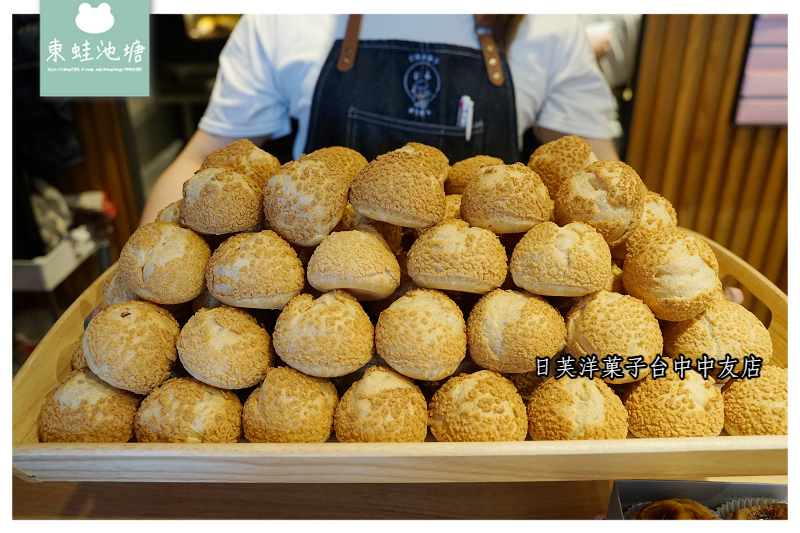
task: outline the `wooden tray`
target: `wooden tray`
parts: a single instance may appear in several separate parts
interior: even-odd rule
[[[635,479],[702,479],[707,477],[788,475],[788,436],[684,438],[587,441],[476,443],[357,444],[332,442],[320,444],[101,444],[42,444],[37,440],[37,419],[46,395],[69,370],[72,353],[80,340],[86,319],[102,300],[102,284],[112,274],[113,267],[94,282],[59,319],[13,379],[13,399],[12,462],[14,475],[29,481],[110,481],[266,483],[408,483],[571,481]],[[769,329],[774,343],[773,363],[788,367],[787,330],[788,298],[775,285],[725,248],[707,239],[718,258],[722,276],[731,275],[771,310]]]

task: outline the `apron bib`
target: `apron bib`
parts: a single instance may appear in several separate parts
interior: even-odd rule
[[[309,130],[305,153],[329,146],[344,146],[358,151],[368,160],[413,141],[435,147],[445,153],[452,163],[477,155],[497,156],[509,164],[519,160],[517,125],[513,86],[506,61],[501,58],[491,63],[498,72],[493,83],[487,75],[488,63],[482,51],[460,46],[392,40],[357,41],[357,59],[343,72],[336,68],[342,52],[343,40],[336,40],[318,78],[311,108]],[[459,103],[465,95],[473,101],[473,116],[470,132],[458,125]]]

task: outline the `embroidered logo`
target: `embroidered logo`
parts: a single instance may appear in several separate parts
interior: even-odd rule
[[[408,59],[411,64],[404,74],[404,88],[412,103],[407,112],[416,117],[430,116],[431,112],[428,108],[430,104],[437,96],[441,87],[441,77],[435,66],[439,63],[439,58],[431,54],[423,53],[409,54]]]

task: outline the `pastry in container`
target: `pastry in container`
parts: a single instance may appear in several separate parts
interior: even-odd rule
[[[611,250],[613,257],[621,261],[625,259],[627,254],[628,246],[635,246],[635,244],[655,232],[665,229],[672,229],[677,227],[677,214],[670,201],[661,195],[652,191],[647,191],[645,194],[644,208],[641,220],[637,227],[627,238]]]
[[[756,377],[728,380],[721,389],[724,406],[725,418],[724,427],[729,435],[788,435],[788,369],[772,365],[764,365]]]
[[[606,370],[612,358],[616,359],[619,373],[602,372],[596,376],[609,383],[620,384],[644,378],[650,371],[650,365],[663,350],[663,339],[659,323],[649,308],[642,301],[630,296],[603,290],[581,297],[568,313],[566,319],[566,340],[567,350],[580,364],[581,360],[590,357],[596,357],[601,370]]]
[[[692,359],[696,364],[702,358],[711,359],[714,366],[710,375],[717,375],[720,369],[719,363],[729,357],[738,361],[731,369],[737,375],[743,370],[745,358],[751,356],[759,357],[761,364],[767,364],[771,359],[773,348],[770,333],[761,321],[751,312],[741,305],[724,299],[713,298],[702,313],[690,319],[678,322],[667,322],[663,323],[664,353],[674,359],[682,355]]]
[[[462,194],[447,194],[445,198],[445,212],[442,221],[457,219],[462,220],[461,211],[461,202]],[[425,228],[418,228],[414,230],[414,237],[417,238],[435,226]]]
[[[510,381],[516,388],[525,403],[529,402],[533,391],[545,382],[551,375],[553,366],[550,362],[546,370],[538,370],[520,373],[502,373],[501,375]]]
[[[768,498],[743,498],[722,504],[716,512],[726,520],[788,520],[788,504],[779,500]]]
[[[156,221],[171,222],[179,225],[183,225],[180,221],[180,208],[181,200],[178,200],[171,203],[159,211],[156,217]]]
[[[345,173],[351,183],[356,174],[367,164],[366,158],[359,152],[351,148],[340,146],[331,146],[318,149],[308,154],[304,154],[301,158],[317,158],[325,160],[339,166]]]
[[[134,435],[134,419],[142,396],[115,387],[102,380],[87,368],[74,370],[60,381],[54,390],[47,395],[38,421],[38,429],[41,442],[121,443],[130,441]]]
[[[497,157],[485,155],[477,155],[459,161],[455,163],[450,167],[447,179],[444,184],[446,194],[462,194],[467,184],[476,174],[479,169],[485,166],[502,165],[505,161]]]
[[[620,399],[605,382],[599,379],[578,376],[548,379],[531,393],[527,409],[529,434],[532,440],[584,440],[625,439],[628,433],[627,412]]]
[[[73,351],[70,361],[70,366],[72,370],[88,369],[88,365],[86,362],[85,356],[83,350],[83,345],[82,340],[78,343]]]
[[[515,386],[507,379],[495,372],[488,370],[481,370],[470,374],[462,374],[449,378],[433,396],[428,406],[428,422],[433,436],[441,442],[523,441],[527,437],[528,423],[525,405]]]
[[[351,386],[342,396],[336,407],[334,415],[334,429],[337,439],[341,442],[423,442],[427,435],[427,405],[424,396],[417,385],[410,379],[385,366],[374,366],[367,369],[362,377]]]
[[[486,229],[470,226],[466,221],[454,219],[441,222],[419,237],[410,248],[407,259],[408,274],[418,286],[441,290],[483,294],[502,285],[508,275],[507,256],[505,250],[497,235]]]
[[[702,313],[711,301],[718,294],[721,283],[719,279],[719,264],[710,246],[699,237],[679,229],[657,231],[630,248],[623,269],[623,283],[627,293],[644,301],[659,320],[674,321],[688,320]]]
[[[480,168],[466,186],[462,194],[461,203],[461,217],[473,226],[484,228],[497,234],[516,233],[524,233],[540,222],[553,220],[553,202],[540,178],[533,170],[521,163],[515,163],[510,165],[495,165]]]
[[[423,288],[408,292],[394,302],[380,314],[375,327],[375,347],[378,354],[396,371],[410,378],[430,381],[442,379],[453,374],[466,355],[467,342],[465,321],[462,312],[452,299],[440,291]]]
[[[180,304],[191,301],[204,290],[204,272],[211,255],[211,250],[203,238],[192,230],[167,222],[152,222],[137,229],[126,242],[121,251],[117,267],[120,282],[143,299],[162,305]]]
[[[324,292],[340,289],[346,289],[359,300],[369,301],[382,299],[393,293],[400,283],[401,273],[397,258],[389,248],[385,240],[375,228],[368,225],[362,225],[353,230],[332,232],[314,250],[307,265],[307,278],[310,285],[319,291]]]
[[[111,306],[99,312],[88,324],[82,339],[83,352],[88,367],[99,377],[113,386],[139,394],[147,394],[166,380],[169,376],[177,359],[176,341],[180,331],[179,324],[169,312],[154,304],[143,301],[132,301]]]
[[[641,179],[634,169],[620,161],[603,160],[595,162],[575,173],[562,182],[555,198],[555,222],[561,226],[578,220],[594,227],[604,238],[611,249],[628,238],[641,222],[644,206],[646,189]]]
[[[179,209],[179,216],[181,224],[201,234],[208,235],[224,235],[249,230],[259,224],[263,217],[262,209],[263,191],[257,183],[245,176],[227,168],[208,167],[200,170],[183,183],[183,195]]]
[[[170,378],[143,399],[136,414],[134,427],[137,441],[148,443],[236,443],[242,435],[242,402],[233,391],[218,388],[201,382],[191,377]]]
[[[309,376],[290,367],[274,367],[269,369],[263,381],[248,397],[243,406],[242,424],[244,435],[250,442],[293,443],[320,443],[328,440],[332,434],[334,410],[338,402],[338,393],[329,379]]]
[[[495,289],[482,297],[472,309],[467,319],[467,345],[470,356],[480,367],[502,373],[525,373],[537,370],[537,360],[555,356],[566,344],[566,331],[564,319],[559,312],[542,297],[518,290]]]
[[[348,192],[351,179],[340,166],[324,158],[315,158],[308,157],[286,163],[274,172],[265,185],[263,191],[263,200],[265,221],[269,227],[290,243],[301,246],[316,246],[327,236],[340,220],[347,205]]]
[[[103,302],[106,306],[109,306],[134,300],[142,300],[143,298],[123,283],[119,274],[118,267],[107,280],[103,284],[102,290]]]
[[[527,166],[537,173],[547,188],[551,198],[555,198],[561,183],[577,172],[598,160],[593,151],[590,143],[581,137],[574,135],[568,135],[543,144],[536,149],[529,158]]]
[[[225,306],[200,310],[189,319],[180,331],[176,345],[180,361],[187,372],[200,381],[219,388],[235,390],[254,386],[261,382],[274,361],[274,354],[270,335],[256,320],[251,314],[242,309]]]
[[[193,300],[191,304],[192,308],[192,314],[193,314],[202,309],[210,309],[224,306],[225,304],[212,295],[206,288],[200,295]]]
[[[326,378],[342,376],[358,370],[371,359],[374,351],[374,327],[367,314],[354,296],[343,290],[331,290],[316,298],[310,294],[301,294],[290,300],[280,313],[273,331],[273,343],[276,354],[288,365],[309,375]]]
[[[608,287],[612,277],[612,262],[609,248],[602,236],[590,225],[579,222],[573,222],[561,226],[547,220],[531,228],[514,247],[509,263],[509,270],[515,284],[529,292],[544,296],[569,297],[582,296]]]
[[[350,187],[349,200],[355,210],[366,217],[409,228],[423,228],[431,226],[442,220],[445,208],[445,195],[444,188],[438,177],[421,158],[403,151],[394,151],[378,156],[367,164],[356,176]]]
[[[394,151],[408,153],[420,158],[433,172],[440,183],[444,184],[447,180],[450,168],[449,159],[441,150],[432,146],[417,142],[409,142]]]
[[[682,376],[674,370],[672,358],[662,358],[666,366],[663,376],[660,372],[655,378],[652,370],[647,376],[631,385],[625,396],[623,403],[628,412],[628,426],[631,433],[642,438],[703,437],[720,435],[724,424],[724,408],[722,395],[711,377],[704,379],[699,373],[692,369],[687,370]]]
[[[239,139],[209,153],[201,164],[201,170],[209,167],[228,168],[253,180],[258,188],[262,188],[272,173],[280,167],[280,162],[275,156],[256,146],[249,139]]]
[[[351,204],[348,203],[341,218],[332,231],[349,231],[358,229],[367,226],[371,227],[378,231],[389,249],[395,256],[400,255],[403,251],[403,245],[404,229],[403,227],[381,221],[368,218],[355,211]]]
[[[208,263],[205,274],[207,289],[215,298],[228,305],[236,307],[267,309],[280,309],[293,297],[300,293],[305,285],[305,272],[295,250],[277,234],[269,229],[254,233],[239,233],[229,238],[217,247]]]
[[[648,503],[635,509],[627,519],[632,520],[719,520],[720,518],[710,509],[704,505],[696,501],[685,498],[673,498]]]

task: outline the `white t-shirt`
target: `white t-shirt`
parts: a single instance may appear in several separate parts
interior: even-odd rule
[[[298,130],[293,149],[295,159],[302,154],[308,133],[310,110],[317,80],[334,41],[345,37],[348,15],[245,15],[238,21],[220,56],[218,73],[209,104],[199,124],[200,129],[209,133],[232,137],[266,136],[278,138],[291,133],[291,117],[298,119]],[[606,80],[599,69],[581,22],[577,16],[545,15],[527,15],[524,20],[506,56],[514,85],[518,132],[521,146],[523,132],[534,125],[587,138],[611,138],[608,123],[614,109],[614,102]],[[360,40],[381,40],[392,39],[448,44],[480,49],[472,15],[364,15],[360,35]]]

